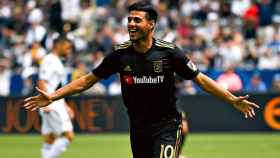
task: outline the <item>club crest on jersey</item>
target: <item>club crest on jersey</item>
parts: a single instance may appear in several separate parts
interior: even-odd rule
[[[153,61],[154,72],[155,72],[159,73],[163,71],[163,67],[162,60],[157,60],[159,61]]]

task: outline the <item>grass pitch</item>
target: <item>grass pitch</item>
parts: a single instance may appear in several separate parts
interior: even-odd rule
[[[187,139],[182,152],[190,158],[280,158],[280,132],[276,133],[204,133],[200,133],[190,134]],[[93,134],[91,135],[77,135],[67,152],[60,158],[132,158],[129,142],[129,134]],[[2,135],[0,137],[0,158],[40,158],[40,150],[42,138],[38,135]]]

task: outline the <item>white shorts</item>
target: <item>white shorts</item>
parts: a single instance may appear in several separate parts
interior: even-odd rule
[[[73,131],[73,126],[70,118],[69,115],[64,107],[64,101],[65,100],[61,101],[60,100],[53,103],[51,103],[58,106],[55,106],[60,108],[56,109],[55,109],[50,112],[46,113],[41,111],[42,121],[41,133],[44,135],[53,133],[53,134],[57,135],[61,135],[63,133],[67,131]]]

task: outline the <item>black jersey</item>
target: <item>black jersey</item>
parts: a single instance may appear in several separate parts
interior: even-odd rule
[[[128,112],[132,129],[133,128],[140,129],[152,127],[161,124],[168,123],[169,120],[175,119],[180,117],[176,109],[175,82],[175,73],[176,73],[186,79],[193,79],[199,72],[195,66],[175,45],[158,39],[154,39],[152,47],[144,54],[136,52],[133,47],[131,41],[116,46],[113,52],[109,54],[97,68],[93,70],[93,74],[101,78],[106,78],[115,73],[120,73],[123,100]]]

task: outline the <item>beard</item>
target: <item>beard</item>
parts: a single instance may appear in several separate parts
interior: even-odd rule
[[[130,40],[134,42],[136,42],[141,41],[146,39],[148,32],[143,30],[137,30],[134,34],[133,32],[134,35],[129,34]]]

